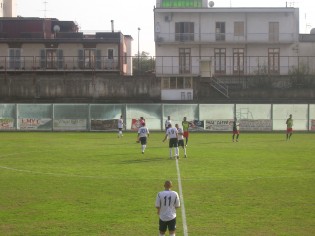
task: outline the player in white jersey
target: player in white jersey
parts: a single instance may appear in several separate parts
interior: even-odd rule
[[[165,122],[165,129],[166,131],[171,123],[172,125],[172,122],[170,118],[170,116],[168,116],[167,120]]]
[[[149,131],[147,127],[144,126],[147,125],[143,122],[141,127],[138,129],[138,142],[142,143],[141,144],[142,155],[143,153],[144,155],[145,148],[146,150],[147,139],[149,136]]]
[[[167,130],[166,129],[166,134],[164,139],[163,142],[168,138],[169,138],[169,145],[170,155],[170,159],[172,159],[172,149],[174,146],[175,150],[175,158],[179,159],[178,141],[178,132],[176,128],[172,128],[172,126],[170,123]]]
[[[121,115],[119,120],[118,118],[118,138],[122,137],[123,136],[122,131],[124,125],[124,121],[122,116]]]
[[[184,155],[185,159],[187,156],[185,143],[184,145],[184,135],[183,137],[184,132],[182,128],[178,126],[180,125],[176,124],[175,125],[176,129],[177,127],[178,133],[178,147],[182,147],[184,150]]]
[[[164,186],[165,190],[158,193],[156,199],[155,207],[157,208],[157,213],[159,216],[159,226],[160,236],[165,236],[165,234],[168,228],[170,236],[175,236],[176,226],[176,209],[180,207],[180,200],[177,192],[171,190],[172,186],[172,182],[168,180],[166,180]]]

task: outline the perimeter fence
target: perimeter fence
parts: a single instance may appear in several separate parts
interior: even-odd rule
[[[286,129],[286,119],[292,114],[294,122],[294,131],[315,131],[315,104],[0,104],[0,131],[110,131],[117,130],[117,122],[122,114],[125,124],[125,130],[136,130],[139,125],[139,118],[144,117],[147,127],[151,130],[164,130],[164,123],[168,116],[170,116],[173,124],[179,123],[180,127],[184,116],[192,123],[191,131],[231,131],[234,117],[238,119],[241,131],[280,131]]]

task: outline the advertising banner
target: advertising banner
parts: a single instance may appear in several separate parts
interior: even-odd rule
[[[246,119],[241,119],[243,120],[239,120],[240,126],[240,130],[243,131],[272,131],[272,120],[268,119],[256,119],[258,120],[250,119],[252,120]],[[233,127],[233,120],[206,120],[206,128],[204,129],[211,131],[232,131]]]
[[[87,120],[85,119],[55,119],[53,125],[54,123],[54,130],[74,130],[83,131],[87,130]]]
[[[204,130],[204,120],[194,120],[190,122],[191,124],[189,128],[190,131],[199,131]]]
[[[18,120],[18,126],[17,124],[18,129],[23,130],[51,130],[52,128],[52,127],[51,123],[52,119],[43,119],[25,118],[21,118],[19,119]]]
[[[240,119],[240,130],[245,131],[272,131],[272,120],[268,119],[250,120],[246,120],[242,119],[241,121]]]
[[[223,119],[219,120],[205,120],[205,130],[214,131],[232,131],[233,125],[233,120],[228,120]]]
[[[14,119],[10,118],[0,118],[0,130],[10,130],[14,129]]]
[[[133,131],[137,131],[141,126],[141,124],[140,119],[132,119],[131,126],[131,130]]]
[[[116,119],[109,119],[107,120],[91,120],[91,130],[96,131],[110,131],[117,130],[118,124],[118,120]]]

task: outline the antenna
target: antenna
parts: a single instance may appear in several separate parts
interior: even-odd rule
[[[47,8],[47,4],[49,3],[45,0],[43,1],[44,7],[44,18],[46,18]]]
[[[288,2],[285,4],[289,4],[289,7],[294,7],[295,3],[294,1],[290,1],[292,2]]]
[[[306,12],[305,14],[305,33],[307,33],[309,27],[310,28],[313,26],[308,22]]]

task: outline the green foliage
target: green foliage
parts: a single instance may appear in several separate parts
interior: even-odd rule
[[[268,66],[265,64],[261,65],[258,65],[257,70],[254,71],[254,74],[257,75],[263,75],[261,76],[265,75],[265,76],[269,74],[268,70]]]
[[[87,133],[1,132],[0,137],[1,142],[0,167],[0,234],[8,236],[15,235],[105,235],[117,236],[128,235],[158,235],[158,219],[154,205],[156,194],[163,189],[163,184],[166,179],[173,180],[174,190],[178,191],[176,160],[169,160],[167,143],[163,143],[164,133],[160,132],[151,133],[146,152],[142,155],[135,133],[124,133],[124,138],[118,139],[116,133]],[[180,158],[179,163],[189,236],[206,235],[315,235],[315,229],[315,166],[314,151],[315,135],[311,133],[295,133],[290,141],[285,141],[285,133],[241,133],[240,142],[232,143],[230,133],[191,133],[187,149],[188,159]],[[177,235],[183,235],[181,210],[178,210]]]
[[[310,75],[309,77],[310,71],[310,70],[309,66],[302,61],[298,66],[293,66],[289,71],[289,75],[292,81],[293,86],[298,87],[312,87],[312,86],[314,83],[314,77],[313,79]]]
[[[289,71],[289,75],[298,77],[308,75],[310,70],[309,65],[304,63],[301,63],[297,66],[293,66]]]
[[[143,51],[140,55],[136,54],[133,58],[133,70],[134,74],[140,74],[149,73],[153,73],[155,70],[155,60],[154,58],[150,56],[148,52]]]

